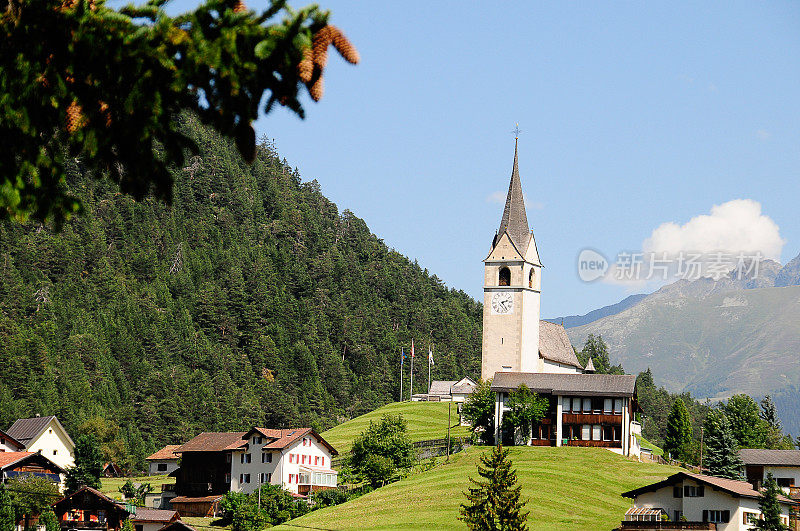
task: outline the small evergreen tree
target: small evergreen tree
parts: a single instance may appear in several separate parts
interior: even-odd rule
[[[710,475],[732,479],[741,479],[741,471],[743,464],[739,456],[738,449],[729,420],[723,411],[713,411],[707,416],[705,424],[705,436],[706,456],[703,464],[710,470]]]
[[[473,485],[465,494],[469,503],[460,505],[460,518],[470,530],[483,531],[523,531],[527,529],[526,522],[529,512],[522,512],[526,502],[520,501],[521,486],[517,485],[516,471],[512,469],[512,462],[508,458],[508,450],[499,445],[490,452],[483,453],[480,458],[483,466],[478,465],[478,474],[487,481],[479,481],[470,477],[470,481]]]
[[[355,471],[364,479],[368,481],[374,488],[394,479],[400,470],[412,466],[414,461],[413,447],[407,434],[407,424],[401,415],[394,416],[386,414],[377,423],[371,421],[369,427],[355,439],[351,452],[350,463]]]
[[[673,458],[684,461],[688,461],[691,456],[692,437],[693,433],[691,421],[688,410],[684,402],[681,398],[676,398],[673,403],[667,422],[667,427],[664,444],[664,450],[668,452]]]
[[[755,525],[755,529],[762,531],[788,531],[788,527],[781,522],[780,506],[777,499],[778,495],[782,493],[771,473],[768,473],[759,500],[759,506],[761,514]]]
[[[462,415],[470,424],[474,431],[480,431],[482,441],[487,444],[494,444],[494,423],[495,393],[490,390],[491,380],[480,380],[475,390],[465,402],[462,408]]]
[[[759,406],[753,398],[744,394],[738,394],[732,396],[723,407],[726,415],[730,421],[734,436],[738,444],[742,448],[763,448],[766,442],[767,424],[759,415]]]
[[[95,488],[100,488],[100,477],[103,465],[102,458],[96,439],[92,434],[82,435],[77,441],[74,450],[75,465],[67,471],[65,483],[67,495],[73,493],[84,486]]]
[[[14,510],[4,484],[0,483],[0,531],[14,531],[15,527],[15,519]]]

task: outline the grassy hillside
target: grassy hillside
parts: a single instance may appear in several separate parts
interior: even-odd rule
[[[517,447],[511,449],[511,455],[530,512],[529,527],[536,530],[597,529],[611,529],[619,524],[630,502],[619,495],[624,491],[662,479],[679,469],[662,465],[638,463],[602,449]],[[476,477],[480,453],[489,450],[484,447],[473,447],[453,456],[451,462],[379,489],[342,505],[319,510],[291,522],[293,525],[329,529],[454,529],[465,528],[457,519],[459,505],[465,500],[463,493],[467,488],[470,476]],[[275,529],[290,529],[294,527],[285,525]]]
[[[392,403],[343,423],[320,434],[342,454],[349,451],[353,441],[369,425],[370,421],[378,421],[384,414],[401,415],[408,423],[408,429],[411,440],[416,441],[446,437],[448,418],[448,403],[420,402],[406,402]],[[459,437],[468,435],[468,428],[459,426],[456,404],[452,404],[451,437]]]
[[[101,478],[101,484],[100,491],[113,499],[122,500],[122,494],[118,491],[129,479],[134,483],[144,484],[149,483],[153,488],[153,492],[157,492],[161,489],[161,485],[166,484],[175,483],[175,478],[164,475],[157,475],[155,476],[145,476],[126,478],[128,477],[118,478]]]

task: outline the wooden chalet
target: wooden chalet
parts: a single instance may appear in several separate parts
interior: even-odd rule
[[[53,504],[53,509],[63,531],[93,531],[102,530],[113,531],[121,529],[123,522],[132,514],[125,507],[97,490],[90,487],[83,487],[77,491]]]
[[[57,485],[61,483],[61,479],[60,474],[66,473],[63,469],[46,457],[36,452],[0,452],[0,482],[4,482],[15,477],[22,476],[34,476],[44,478]]]

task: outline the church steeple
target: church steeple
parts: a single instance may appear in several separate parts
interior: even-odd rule
[[[497,236],[497,238],[501,237],[504,232],[507,232],[512,241],[517,248],[523,255],[526,253],[529,242],[530,229],[529,228],[518,167],[518,137],[515,141],[515,150],[512,174],[504,210]]]

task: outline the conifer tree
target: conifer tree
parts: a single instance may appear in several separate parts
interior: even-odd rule
[[[709,413],[705,422],[705,436],[706,456],[703,464],[710,470],[710,475],[732,479],[741,479],[741,471],[743,464],[739,456],[738,449],[729,420],[724,412],[717,410]]]
[[[761,514],[755,525],[755,529],[762,531],[788,531],[788,527],[781,522],[780,506],[777,498],[782,492],[771,473],[768,473],[759,500],[759,507]]]
[[[490,452],[485,453],[480,457],[482,465],[478,465],[478,474],[487,481],[480,481],[470,478],[470,482],[474,485],[465,494],[469,502],[461,505],[459,519],[465,522],[469,529],[479,531],[521,531],[529,529],[525,523],[529,514],[523,511],[526,502],[520,501],[521,486],[517,485],[516,471],[512,467],[512,461],[508,459],[508,450],[499,445]]]
[[[103,464],[102,457],[98,444],[95,438],[92,434],[82,435],[77,441],[74,450],[75,465],[67,471],[65,483],[67,494],[75,492],[84,486],[95,488],[100,488],[100,476]]]
[[[0,531],[14,531],[15,525],[14,509],[11,504],[11,501],[7,492],[4,484],[0,483]]]
[[[683,400],[679,397],[674,400],[667,422],[667,428],[665,437],[664,448],[673,458],[684,461],[688,461],[691,457],[691,449],[693,432],[690,418],[688,410]]]

